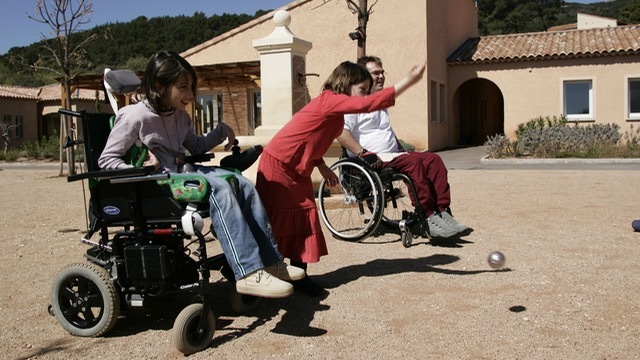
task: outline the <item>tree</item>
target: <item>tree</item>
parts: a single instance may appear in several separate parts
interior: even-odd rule
[[[357,53],[358,58],[362,57],[366,55],[366,30],[369,17],[373,12],[372,8],[379,0],[375,0],[371,6],[368,6],[368,0],[358,0],[358,5],[352,0],[346,0],[348,8],[353,14],[357,14],[358,20],[358,26],[355,31],[349,34],[352,40],[357,40],[357,44],[358,48]]]
[[[4,154],[6,154],[7,153],[10,140],[10,134],[11,130],[17,127],[17,125],[11,125],[3,123],[0,123],[0,138],[3,140],[4,144]]]
[[[558,15],[562,13],[564,2],[563,0],[482,0],[478,2],[478,6],[480,21],[480,33],[483,35],[517,33],[545,31],[550,27],[555,25]]]
[[[630,0],[624,7],[621,12],[621,20],[629,24],[635,24],[640,23],[640,0]]]
[[[89,23],[89,16],[92,12],[92,4],[85,0],[38,0],[34,15],[26,15],[31,19],[39,23],[48,25],[54,36],[53,38],[48,38],[42,34],[42,48],[46,49],[45,54],[39,55],[36,61],[27,65],[35,71],[46,71],[59,81],[64,88],[65,96],[62,107],[66,109],[71,109],[71,84],[75,77],[88,70],[91,66],[83,49],[98,36],[95,33],[87,37],[77,37],[73,34],[78,32],[80,26]],[[61,121],[60,133],[61,139],[60,144],[60,176],[63,176],[63,148],[70,124],[70,119],[63,115]],[[75,160],[71,149],[67,149],[67,162],[70,175],[75,173]]]

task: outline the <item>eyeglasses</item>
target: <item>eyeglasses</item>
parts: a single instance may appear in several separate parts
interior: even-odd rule
[[[370,73],[372,76],[376,76],[376,77],[385,75],[385,71],[384,70],[380,70],[378,71],[374,71]]]

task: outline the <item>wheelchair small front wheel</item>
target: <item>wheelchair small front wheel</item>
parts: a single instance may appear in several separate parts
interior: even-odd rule
[[[367,237],[376,229],[380,222],[383,214],[384,194],[379,176],[367,166],[351,159],[344,159],[338,161],[330,167],[336,174],[340,181],[338,186],[330,187],[323,180],[320,184],[318,195],[318,202],[319,212],[326,226],[333,236],[341,240],[354,241],[359,241]]]
[[[119,295],[111,280],[107,270],[92,263],[77,263],[69,265],[62,269],[55,279],[52,289],[51,296],[52,306],[51,310],[56,318],[63,328],[73,335],[85,337],[94,337],[103,335],[113,327],[118,318],[120,309]]]
[[[174,323],[172,334],[172,343],[179,351],[186,355],[201,351],[208,347],[212,340],[216,325],[215,317],[213,312],[209,311],[203,328],[199,328],[200,317],[202,316],[203,304],[199,303],[194,303],[184,308],[179,314]]]

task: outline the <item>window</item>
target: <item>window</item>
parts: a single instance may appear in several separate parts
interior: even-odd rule
[[[588,120],[593,119],[593,101],[592,80],[577,80],[575,81],[564,81],[564,110],[563,112],[569,120]]]
[[[633,119],[640,119],[640,78],[628,78],[628,118]]]
[[[446,106],[446,100],[445,85],[440,83],[439,88],[439,118],[440,122],[445,122],[446,118],[445,116],[446,114],[445,110]]]
[[[252,94],[252,103],[251,122],[250,129],[253,131],[258,127],[262,125],[261,112],[261,90],[259,89],[251,90]]]
[[[18,115],[15,119],[15,135],[16,139],[21,139],[24,137],[23,122],[23,117],[22,115]]]
[[[222,105],[220,95],[215,93],[202,93],[197,96],[196,103],[196,110],[198,119],[201,121],[202,133],[207,133],[214,129],[221,121],[222,109]]]
[[[438,85],[436,81],[431,81],[430,84],[430,103],[429,107],[430,111],[430,117],[432,122],[437,122],[438,120]]]

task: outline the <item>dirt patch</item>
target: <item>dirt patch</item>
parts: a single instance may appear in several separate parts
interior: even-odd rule
[[[238,315],[231,310],[227,300],[230,286],[214,273],[216,298],[214,306],[218,328],[208,349],[189,358],[253,359],[272,358],[308,359],[411,358],[500,359],[635,359],[640,353],[640,304],[638,300],[640,234],[632,231],[631,221],[640,217],[637,201],[640,197],[637,171],[507,170],[451,170],[454,216],[476,230],[460,241],[436,246],[423,239],[416,239],[412,247],[404,249],[397,234],[388,234],[359,243],[342,242],[327,236],[330,254],[308,272],[329,289],[329,296],[318,300],[299,294],[280,300],[265,300],[255,312]],[[156,302],[150,312],[119,319],[113,330],[101,338],[82,338],[69,335],[46,311],[53,279],[62,266],[82,261],[86,246],[79,242],[85,222],[81,182],[69,183],[54,170],[6,169],[0,172],[1,231],[0,252],[0,315],[4,322],[0,330],[0,350],[4,357],[15,359],[37,358],[48,359],[90,358],[129,359],[178,359],[184,357],[171,346],[171,328],[178,312],[190,302],[186,298]],[[485,258],[494,249],[506,254],[506,268],[500,271],[491,270]]]

